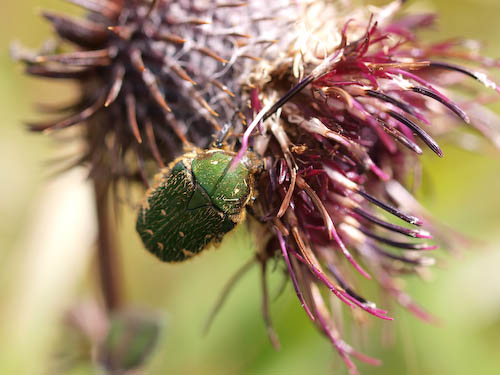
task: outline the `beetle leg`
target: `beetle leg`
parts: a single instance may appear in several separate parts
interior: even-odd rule
[[[246,209],[249,215],[257,221],[262,224],[265,224],[269,221],[262,216],[258,216],[257,214],[251,206],[246,206]]]

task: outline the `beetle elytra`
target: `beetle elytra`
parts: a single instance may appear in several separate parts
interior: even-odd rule
[[[187,153],[173,161],[167,170],[163,170],[155,177],[156,183],[148,192],[146,198],[139,210],[136,228],[147,250],[154,254],[164,262],[178,262],[183,261],[197,254],[212,244],[218,244],[226,233],[233,229],[238,223],[244,219],[245,207],[253,197],[253,187],[256,162],[246,157],[239,162],[235,168],[229,168],[235,153],[217,149],[211,149],[207,151],[195,151]]]

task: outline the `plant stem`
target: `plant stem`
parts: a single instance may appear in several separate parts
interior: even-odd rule
[[[116,250],[115,230],[110,212],[109,195],[109,184],[104,184],[94,180],[94,184],[98,227],[97,250],[97,255],[99,278],[100,287],[105,306],[108,312],[117,311],[123,304],[123,296],[121,270],[119,257]]]

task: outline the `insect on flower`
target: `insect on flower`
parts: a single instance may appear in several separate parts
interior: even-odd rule
[[[226,233],[232,230],[245,216],[245,206],[254,198],[254,175],[260,170],[260,163],[250,155],[241,160],[234,168],[231,164],[234,154],[221,149],[211,149],[207,151],[196,150],[185,154],[173,161],[167,169],[160,172],[156,177],[156,183],[149,191],[145,201],[139,211],[136,228],[146,248],[162,260],[168,262],[176,262],[183,261],[201,252],[211,244],[218,244]]]

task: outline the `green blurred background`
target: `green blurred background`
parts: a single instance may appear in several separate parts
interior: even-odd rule
[[[70,183],[51,181],[45,161],[56,155],[57,144],[48,137],[27,133],[22,122],[36,118],[33,102],[66,102],[73,89],[70,85],[31,79],[23,76],[21,66],[11,61],[8,50],[9,43],[18,39],[28,46],[36,48],[50,35],[50,28],[38,15],[40,8],[75,11],[73,7],[60,0],[2,1],[0,16],[0,104],[1,108],[0,167],[2,174],[0,191],[0,374],[50,374],[49,358],[54,357],[54,346],[66,333],[62,330],[61,317],[67,308],[81,299],[91,298],[94,286],[93,260],[85,248],[92,243],[92,228],[85,227],[85,217],[61,226],[61,238],[48,240],[60,243],[61,249],[51,258],[43,253],[47,245],[43,240],[49,231],[45,226],[62,224],[51,220],[51,213],[58,210],[58,189],[72,189],[65,203],[72,210],[78,210],[89,194],[74,188],[74,181],[84,181],[82,173],[75,173]],[[345,338],[363,352],[382,359],[384,364],[377,368],[359,364],[362,374],[500,374],[500,157],[487,147],[483,154],[464,151],[444,142],[445,159],[440,160],[427,153],[423,203],[441,220],[454,228],[479,240],[459,258],[444,257],[446,264],[435,269],[429,283],[407,278],[408,288],[420,303],[441,318],[440,325],[428,325],[393,306],[394,323],[383,323],[367,318],[366,330],[348,329]],[[126,207],[119,229],[125,281],[129,300],[136,306],[158,310],[165,323],[165,333],[158,351],[148,366],[149,374],[345,374],[346,370],[327,340],[320,336],[306,317],[289,284],[284,294],[270,307],[282,345],[282,351],[274,351],[267,338],[261,316],[258,272],[256,267],[237,286],[206,337],[201,337],[203,324],[212,305],[225,282],[236,268],[252,255],[251,238],[243,226],[219,248],[180,266],[161,264],[143,251],[133,228],[134,213]],[[410,6],[421,9],[435,9],[440,15],[438,37],[464,36],[485,42],[485,55],[500,57],[499,24],[500,4],[497,0],[435,0],[425,2],[411,1]],[[271,288],[274,293],[279,287],[280,275],[271,275]],[[77,373],[88,374],[90,369],[80,366]],[[368,298],[378,300],[376,292]]]

